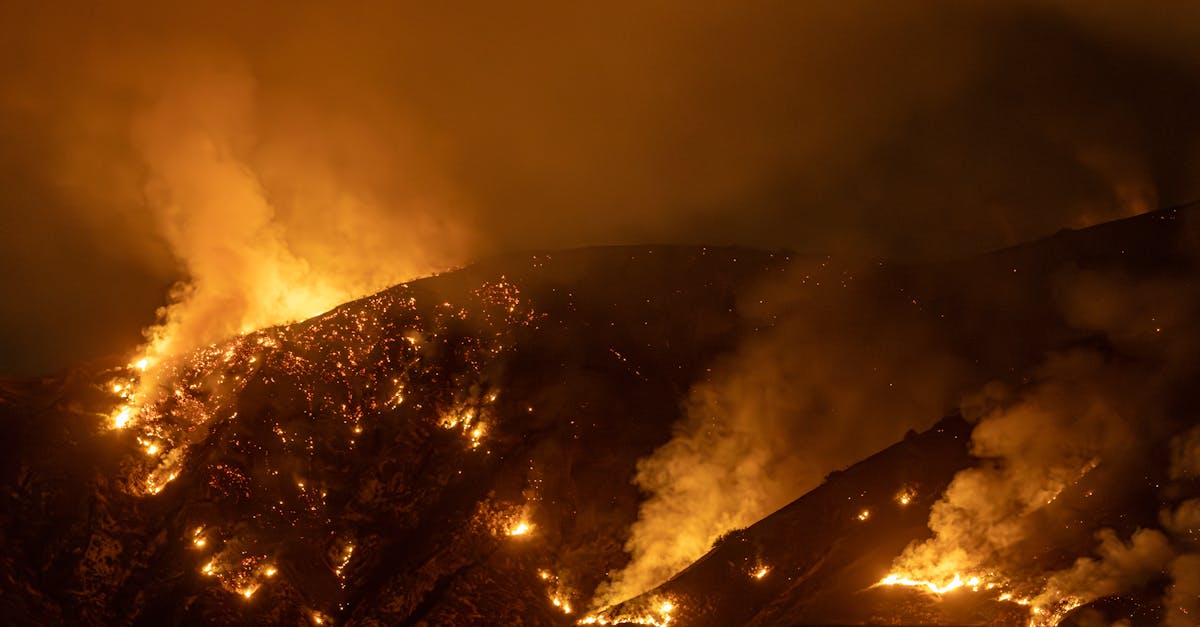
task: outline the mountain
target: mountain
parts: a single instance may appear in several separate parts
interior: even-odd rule
[[[805,284],[808,296],[788,307],[817,307],[848,292],[863,308],[852,323],[876,330],[910,318],[937,331],[937,341],[962,358],[964,386],[1001,379],[1019,388],[1049,351],[1078,345],[1118,350],[1064,313],[1058,295],[1064,277],[1098,272],[1150,283],[1163,277],[1194,282],[1198,233],[1195,209],[1161,211],[965,260],[914,266],[857,264],[738,248],[616,247],[508,256],[394,287],[302,322],[252,332],[202,349],[161,368],[154,398],[111,425],[142,373],[133,366],[89,363],[49,377],[0,382],[0,425],[6,434],[2,467],[0,612],[13,624],[260,624],[567,625],[585,616],[592,591],[627,562],[624,546],[645,496],[633,482],[639,462],[676,435],[690,390],[712,377],[712,365],[753,337],[773,337],[761,314],[764,286]],[[984,462],[971,446],[974,418],[931,416],[900,442],[828,478],[822,485],[754,525],[725,535],[702,559],[655,590],[591,619],[681,624],[1017,624],[1028,610],[988,597],[943,600],[916,590],[872,587],[909,543],[928,536],[927,519],[956,474]],[[1090,528],[1125,516],[1127,527],[1153,523],[1159,512],[1156,491],[1130,489],[1104,503]],[[1050,545],[1030,553],[1059,568],[1087,548]],[[1181,402],[1173,415],[1196,416]]]

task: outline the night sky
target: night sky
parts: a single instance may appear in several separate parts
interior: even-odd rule
[[[41,374],[87,359],[128,353],[178,280],[191,282],[173,298],[204,305],[191,326],[202,339],[308,305],[282,302],[301,290],[319,292],[321,303],[506,251],[620,243],[699,243],[783,247],[842,255],[919,259],[985,250],[1200,198],[1200,4],[1189,1],[1144,3],[1076,0],[882,3],[837,1],[790,2],[491,3],[401,7],[393,3],[336,3],[3,2],[0,14],[0,374]]]

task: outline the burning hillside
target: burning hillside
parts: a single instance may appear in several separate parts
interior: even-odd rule
[[[1169,210],[955,263],[910,267],[854,264],[729,248],[621,247],[509,257],[394,287],[296,324],[253,330],[183,355],[75,368],[56,377],[4,383],[0,413],[8,440],[3,467],[3,613],[15,623],[140,624],[526,624],[775,625],[788,624],[1075,624],[1088,618],[1183,625],[1194,615],[1198,469],[1194,401],[1196,287],[1194,214]]]

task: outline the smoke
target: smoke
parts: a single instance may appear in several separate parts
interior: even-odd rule
[[[1151,8],[1066,0],[898,5],[830,1],[760,5],[662,2],[583,7],[537,2],[460,9],[367,2],[348,7],[306,3],[206,3],[202,8],[127,0],[114,3],[6,3],[0,13],[0,162],[6,166],[0,265],[19,270],[0,279],[8,341],[24,349],[3,352],[12,367],[38,368],[126,345],[166,283],[188,281],[197,313],[169,312],[197,337],[311,310],[287,301],[327,301],[500,250],[637,242],[732,243],[846,253],[932,255],[993,247],[1194,197],[1200,62],[1193,7],[1187,2],[1158,2]],[[274,278],[292,282],[288,288],[258,289]],[[220,322],[217,302],[237,303]],[[231,228],[224,246],[210,240]],[[289,314],[259,315],[281,305]]]
[[[1171,454],[1170,477],[1174,479],[1200,479],[1200,426],[1191,430],[1172,441]]]
[[[353,185],[353,177],[338,175],[326,152],[305,153],[325,138],[291,127],[287,135],[256,136],[257,85],[244,68],[232,63],[215,69],[199,64],[187,78],[167,82],[165,90],[133,118],[133,145],[146,163],[144,196],[163,237],[189,278],[173,290],[171,304],[160,311],[160,324],[150,331],[149,358],[173,355],[236,333],[316,315],[342,302],[431,271],[462,258],[466,235],[438,216],[448,214],[451,207],[414,194],[401,206],[395,197],[387,212],[381,211],[372,198]],[[396,178],[416,177],[416,173],[396,169]]]
[[[1169,588],[1164,603],[1165,612],[1164,623],[1167,627],[1187,627],[1195,624],[1200,612],[1200,554],[1194,553],[1180,556],[1171,563],[1170,572],[1173,582]]]
[[[800,260],[790,267],[785,278],[748,295],[738,307],[749,327],[757,329],[736,351],[714,366],[707,381],[693,387],[685,404],[685,418],[677,425],[672,439],[638,464],[635,482],[647,494],[625,547],[632,560],[597,590],[593,603],[600,608],[627,599],[656,586],[704,554],[723,533],[749,525],[819,484],[825,475],[900,439],[906,429],[931,424],[951,406],[970,369],[952,354],[906,298],[883,296],[857,285],[857,272],[825,260]]]
[[[1034,601],[1034,607],[1048,607],[1069,598],[1075,602],[1088,601],[1144,586],[1153,579],[1161,577],[1176,555],[1165,534],[1155,530],[1139,529],[1133,533],[1128,543],[1121,541],[1113,530],[1105,529],[1098,533],[1099,545],[1095,551],[1097,558],[1082,557],[1068,570],[1057,572],[1050,576],[1042,593]]]
[[[1131,375],[1092,350],[1081,350],[1053,355],[1036,373],[1027,393],[993,410],[980,421],[972,434],[972,452],[984,462],[955,476],[942,498],[933,506],[928,524],[934,535],[930,540],[908,547],[892,569],[914,579],[939,582],[951,580],[956,574],[977,575],[1010,558],[1009,551],[1038,530],[1037,511],[1054,501],[1064,489],[1084,478],[1103,461],[1114,462],[1129,454],[1129,442],[1135,437],[1134,418],[1129,401],[1107,393]]]
[[[1187,423],[1186,392],[1196,373],[1196,337],[1191,328],[1198,302],[1193,282],[1169,279],[1149,280],[1113,273],[1078,272],[1058,282],[1057,299],[1066,319],[1082,331],[1100,334],[1101,348],[1079,348],[1051,353],[1016,398],[990,397],[995,406],[984,414],[972,435],[972,450],[982,463],[959,473],[932,510],[929,522],[932,538],[908,546],[892,568],[910,578],[944,583],[958,574],[975,575],[1023,593],[1036,584],[1033,608],[1052,623],[1072,608],[1109,595],[1141,590],[1171,575],[1176,580],[1165,602],[1187,610],[1191,579],[1172,564],[1187,565],[1195,545],[1198,518],[1195,498],[1164,508],[1160,517],[1163,530],[1140,528],[1124,542],[1113,529],[1099,529],[1095,556],[1081,556],[1067,569],[1043,574],[1044,584],[1004,580],[1030,568],[1024,552],[1042,542],[1069,551],[1075,544],[1068,531],[1048,533],[1049,507],[1065,491],[1085,480],[1096,498],[1117,498],[1133,477],[1161,476],[1175,480],[1188,479],[1193,471],[1195,429],[1179,435]],[[1172,450],[1169,468],[1157,461],[1163,450]],[[1187,491],[1173,484],[1160,498]]]

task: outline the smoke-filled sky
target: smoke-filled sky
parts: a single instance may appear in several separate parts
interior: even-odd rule
[[[468,3],[329,3],[3,2],[0,9],[0,373],[40,373],[83,359],[129,351],[177,281],[191,281],[173,297],[190,308],[163,312],[195,341],[327,306],[340,299],[500,251],[638,242],[731,243],[870,256],[937,256],[985,249],[1200,197],[1200,6],[1187,0],[1148,3],[1101,0],[995,0],[893,3],[815,0],[806,2]]]

